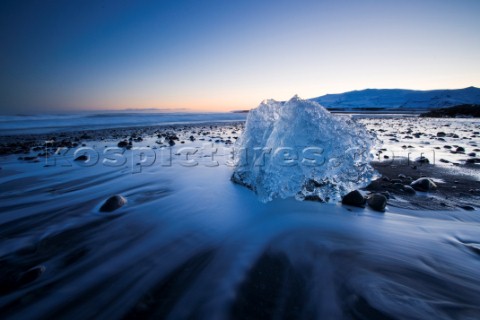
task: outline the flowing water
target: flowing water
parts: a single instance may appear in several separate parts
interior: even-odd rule
[[[1,158],[0,185],[0,313],[2,318],[31,319],[141,318],[270,319],[480,319],[480,211],[421,212],[390,208],[384,213],[313,202],[300,202],[293,199],[277,200],[264,204],[249,190],[229,182],[233,169],[222,162],[216,167],[199,166],[185,167],[175,160],[171,166],[163,166],[159,163],[143,168],[142,173],[132,173],[131,163],[115,168],[99,165],[84,167],[73,163],[69,168],[58,165],[44,167],[44,162],[33,163],[19,162],[14,155]],[[128,199],[127,205],[110,213],[99,212],[100,205],[113,194],[121,194]]]

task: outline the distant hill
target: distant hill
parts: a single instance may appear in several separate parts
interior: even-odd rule
[[[480,105],[471,105],[463,104],[465,105],[460,105],[452,107],[437,109],[429,111],[430,112],[423,113],[419,116],[424,117],[471,117],[480,118]]]
[[[319,103],[323,106],[329,109],[349,110],[354,109],[358,110],[387,109],[399,109],[403,110],[416,109],[431,109],[442,108],[465,104],[480,104],[480,89],[475,87],[467,87],[469,88],[450,90],[437,90],[423,91],[399,89],[369,89],[358,91],[352,91],[339,94],[329,94],[311,99]]]

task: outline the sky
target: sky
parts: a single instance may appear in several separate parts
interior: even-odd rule
[[[48,0],[30,1],[5,0],[0,2],[0,114],[138,108],[183,109],[203,111],[228,111],[255,107],[264,99],[286,100],[296,94],[304,98],[367,88],[452,89],[473,86],[480,87],[480,1],[476,0],[321,0],[273,1],[251,0],[234,1],[222,0],[182,1],[101,0],[63,1]]]

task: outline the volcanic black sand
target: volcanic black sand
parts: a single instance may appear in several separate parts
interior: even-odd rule
[[[372,164],[379,176],[360,192],[367,197],[376,192],[388,198],[385,214],[352,207],[286,199],[260,204],[251,191],[229,183],[230,170],[222,168],[215,171],[174,168],[168,172],[159,166],[144,174],[132,175],[128,166],[118,168],[44,167],[43,161],[61,147],[74,149],[84,145],[99,150],[120,145],[126,149],[138,146],[168,149],[172,145],[195,146],[204,141],[220,147],[232,146],[243,131],[243,122],[125,128],[1,137],[3,192],[0,197],[2,213],[0,257],[0,310],[3,317],[20,318],[36,315],[41,318],[208,318],[333,318],[338,319],[479,318],[478,256],[480,251],[477,217],[480,200],[479,165],[467,154],[478,152],[478,124],[462,130],[436,122],[422,131],[415,126],[430,124],[419,119],[375,120],[368,120],[369,128],[383,140]],[[452,147],[438,156],[450,162],[427,162],[424,158],[386,157],[392,150],[399,152],[403,145],[413,153],[426,152],[426,148]],[[118,194],[126,198],[115,211],[103,210],[102,203]],[[425,192],[411,189],[411,185],[423,176],[437,186]]]
[[[480,165],[475,161],[468,163],[461,163],[457,162],[436,164],[417,162],[413,159],[400,158],[390,159],[386,156],[382,161],[376,160],[371,163],[381,176],[363,190],[369,193],[383,193],[388,199],[388,205],[408,209],[449,210],[473,210],[480,206],[480,182],[478,178]],[[75,148],[83,146],[89,142],[102,142],[110,146],[120,146],[128,148],[147,145],[143,139],[161,138],[162,142],[157,141],[155,146],[166,147],[176,144],[187,144],[196,139],[221,145],[232,145],[241,134],[244,124],[243,122],[220,123],[185,124],[91,130],[84,130],[72,132],[63,132],[44,134],[27,134],[1,137],[0,154],[4,156],[14,154],[18,155],[18,161],[38,162],[45,157],[51,156],[56,148]],[[432,178],[438,188],[427,192],[413,192],[405,186],[422,177]],[[395,129],[383,125],[371,131],[389,136],[401,136],[398,132],[393,133]],[[397,138],[391,138],[395,141],[384,141],[383,150],[387,150],[389,144],[398,143]],[[422,140],[423,133],[409,136],[412,140]],[[381,120],[375,120],[377,125]]]

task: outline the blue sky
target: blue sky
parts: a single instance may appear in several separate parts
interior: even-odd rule
[[[480,86],[480,18],[480,0],[375,1],[371,0],[301,1],[119,1],[44,1],[1,1],[0,8],[0,107],[2,113],[34,113],[89,109],[157,108],[188,108],[194,110],[228,110],[254,107],[265,98],[287,99],[296,94],[306,98],[332,93],[369,88],[409,88],[421,90]]]

